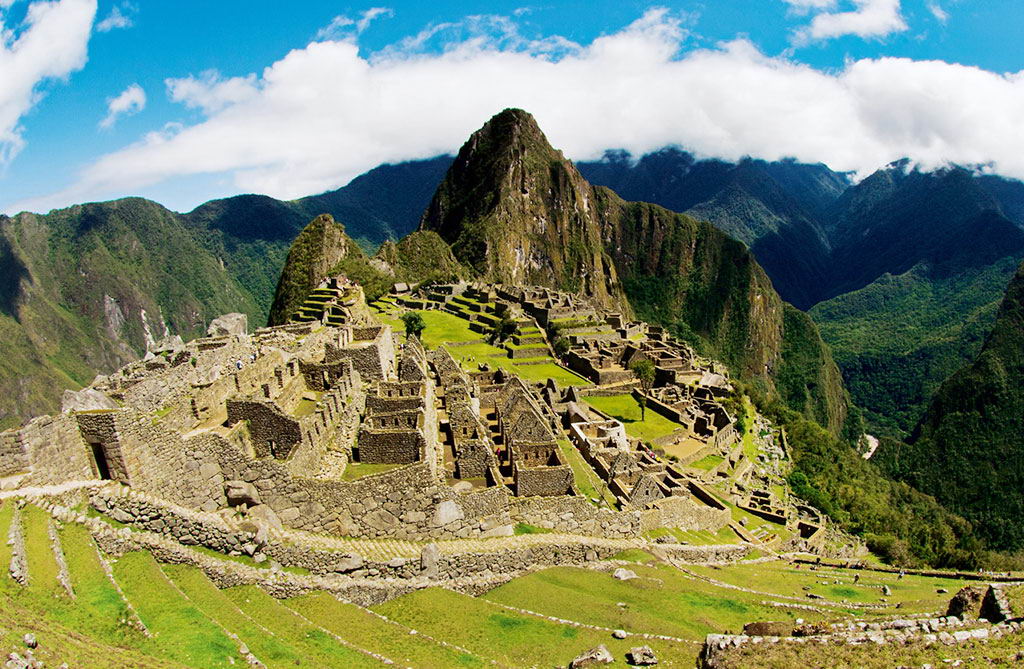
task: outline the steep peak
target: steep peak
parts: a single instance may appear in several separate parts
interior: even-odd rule
[[[489,120],[465,142],[421,219],[421,230],[437,232],[451,247],[456,257],[474,270],[483,280],[514,285],[543,285],[586,294],[606,304],[622,303],[621,291],[603,248],[592,188],[569,160],[551,146],[532,115],[518,109],[506,109]]]
[[[495,115],[473,134],[461,149],[454,163],[475,174],[474,163],[493,166],[498,165],[506,166],[511,162],[522,160],[538,165],[555,160],[565,160],[560,152],[554,149],[532,115],[520,109],[509,108]]]
[[[321,214],[305,226],[293,242],[279,280],[269,318],[269,325],[279,325],[287,322],[311,290],[342,260],[352,253],[359,253],[358,247],[346,236],[344,226],[328,214]]]

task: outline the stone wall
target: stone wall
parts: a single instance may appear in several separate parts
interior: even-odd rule
[[[567,495],[573,493],[573,484],[574,478],[572,470],[568,465],[531,467],[524,466],[517,460],[514,464],[514,477],[517,496],[523,497],[532,496],[552,496]]]
[[[559,532],[611,538],[637,537],[642,533],[641,512],[617,512],[596,507],[581,497],[531,497],[513,499],[510,508],[510,514],[513,522],[520,522]]]
[[[670,497],[655,502],[652,508],[642,512],[642,528],[647,531],[660,527],[674,527],[686,530],[706,530],[715,532],[728,524],[731,520],[731,514],[728,508],[721,507],[717,508],[699,503],[688,497]]]
[[[89,447],[83,439],[74,416],[67,413],[55,416],[44,416],[36,418],[20,429],[0,433],[0,477],[28,472],[19,481],[19,485],[42,485],[59,483],[70,480],[84,480],[96,478]]]
[[[20,435],[15,431],[0,432],[0,478],[28,471],[29,463],[28,455],[21,442]]]
[[[422,433],[416,429],[384,429],[380,430],[369,428],[365,425],[359,431],[358,441],[359,457],[359,462],[374,464],[407,464],[420,461],[426,449],[426,444]]]
[[[234,399],[227,401],[227,424],[232,425],[243,421],[247,423],[250,436],[257,457],[272,456],[277,459],[284,460],[290,455],[292,450],[302,439],[302,431],[298,420],[285,414],[275,405],[267,401]]]

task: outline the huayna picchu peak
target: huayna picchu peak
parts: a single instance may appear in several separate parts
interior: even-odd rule
[[[745,246],[707,223],[650,204],[625,202],[609,189],[590,185],[571,162],[551,146],[532,116],[521,109],[506,109],[490,120],[463,145],[422,219],[421,229],[437,231],[452,247],[453,254],[484,280],[515,285],[539,284],[588,296],[599,304],[664,325],[676,335],[691,339],[703,352],[723,360],[745,378],[764,381],[798,411],[805,411],[835,432],[841,430],[847,415],[847,402],[839,372],[809,318],[781,301],[763,270]]]
[[[980,546],[966,521],[905,484],[895,483],[853,449],[860,427],[831,354],[808,315],[782,300],[748,246],[710,223],[592,185],[548,141],[530,114],[509,108],[474,133],[451,164],[414,231],[369,253],[330,212],[319,214],[298,231],[282,260],[266,326],[249,331],[245,312],[216,318],[196,340],[146,329],[146,356],[64,394],[62,411],[0,434],[0,529],[8,538],[0,554],[11,578],[0,581],[0,629],[37,630],[20,641],[41,657],[130,667],[160,662],[189,666],[281,666],[313,661],[319,666],[525,666],[625,659],[632,666],[747,666],[754,655],[780,662],[806,643],[869,667],[872,649],[916,647],[929,659],[943,633],[942,655],[969,654],[971,639],[990,639],[995,650],[1019,642],[1020,581],[972,573],[913,568],[973,564]],[[277,231],[249,239],[224,218],[188,245],[197,223],[162,212],[192,264],[214,277],[231,272],[209,252],[242,249],[240,291],[263,285],[256,259]],[[964,389],[949,381],[905,462],[926,460],[940,440],[945,453]],[[972,378],[1014,374],[1005,354],[1019,307],[1013,287]],[[19,315],[24,284],[43,274],[38,265],[15,266],[16,289],[6,299],[3,313]],[[251,197],[209,209],[253,208],[271,221],[288,207]],[[1011,380],[993,386],[988,414],[1015,410]],[[920,464],[893,472],[945,499]],[[967,503],[946,505],[982,522],[973,491]],[[105,219],[75,212],[74,225],[103,229]],[[107,318],[125,330],[123,307],[112,299]],[[150,204],[135,200],[112,206],[123,216]],[[995,525],[988,530],[995,547],[1012,546]],[[35,258],[18,245],[7,244],[5,256]],[[887,439],[876,457],[888,464],[895,451]],[[900,566],[878,566],[869,550]]]

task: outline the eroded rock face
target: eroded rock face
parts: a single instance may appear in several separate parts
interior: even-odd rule
[[[85,388],[79,391],[65,390],[62,397],[62,413],[70,413],[76,411],[86,411],[118,409],[117,403],[103,392],[90,388]]]
[[[210,324],[207,330],[207,335],[213,337],[239,335],[246,335],[248,330],[247,315],[240,313],[228,313],[220,316],[214,319]]]

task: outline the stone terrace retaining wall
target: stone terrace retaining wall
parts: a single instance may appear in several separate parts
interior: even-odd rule
[[[544,497],[540,498],[522,498],[514,500],[510,509],[512,520],[560,532],[611,538],[637,537],[642,533],[641,513],[636,511],[620,512],[597,508],[581,497]]]

